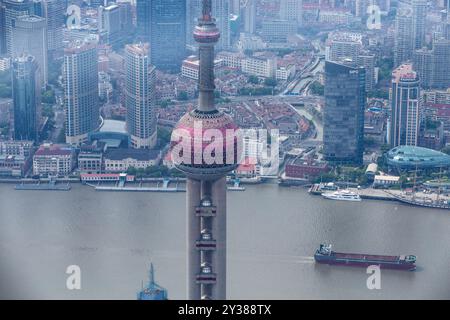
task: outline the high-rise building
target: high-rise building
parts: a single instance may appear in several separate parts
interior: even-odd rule
[[[14,121],[14,140],[28,140],[37,141],[37,113],[38,95],[39,89],[36,82],[36,75],[38,67],[33,56],[23,55],[14,59],[12,65],[12,82]]]
[[[450,39],[440,39],[433,42],[433,79],[432,88],[441,88],[445,89],[450,87]]]
[[[325,160],[335,163],[344,163],[361,164],[363,160],[364,138],[364,114],[366,102],[365,83],[365,68],[355,67],[354,64],[348,65],[344,62],[340,63],[336,62],[326,61],[325,68],[325,95],[324,120],[324,142],[323,152]]]
[[[421,104],[420,85],[420,81],[418,75],[413,69],[411,64],[403,64],[394,70],[392,76],[391,101],[392,107],[390,135],[390,143],[392,147],[403,145],[413,146],[417,146],[418,140],[421,116],[420,111]]]
[[[217,26],[221,31],[221,37],[216,47],[217,50],[229,50],[231,46],[231,37],[230,14],[230,0],[215,0],[212,4],[212,12],[215,17]],[[191,49],[196,47],[196,43],[192,35],[192,33],[196,26],[201,13],[202,0],[187,0],[186,13],[187,18],[186,31],[186,35],[187,43]]]
[[[64,96],[66,119],[66,142],[75,145],[79,145],[88,140],[89,133],[93,132],[98,126],[99,120],[98,69],[97,44],[90,41],[72,42],[64,51],[64,69],[63,73],[64,83]]]
[[[418,74],[421,80],[421,87],[426,88],[442,88],[444,89],[450,87],[450,41],[443,38],[434,40],[432,49],[423,48],[415,51],[413,55],[413,65],[414,69]]]
[[[445,37],[447,40],[450,40],[450,0],[446,0],[446,16],[445,23],[444,27]]]
[[[125,95],[125,103],[127,110],[127,129],[131,137],[131,144],[133,148],[154,148],[157,142],[156,118],[154,110],[155,82],[155,67],[150,64],[149,44],[134,44],[132,45],[127,45],[125,50],[126,52],[125,64],[126,72]]]
[[[303,14],[303,0],[280,0],[280,18],[284,20],[295,21],[297,22],[297,25],[301,25],[303,20],[302,16]]]
[[[149,40],[151,22],[151,1],[147,0],[136,0],[136,16],[137,34],[140,39],[145,41]]]
[[[6,34],[5,15],[5,6],[4,8],[3,3],[0,2],[0,55],[5,54],[7,50],[6,43]]]
[[[64,17],[65,13],[65,9],[63,1],[57,0],[43,0],[43,15],[47,21],[47,31],[48,51],[53,57],[62,55],[63,47],[63,32],[65,21]]]
[[[422,48],[425,44],[426,27],[427,7],[427,0],[411,0],[412,5],[413,19],[414,45],[414,49],[418,49]]]
[[[344,59],[350,59],[356,61],[363,47],[362,40],[362,34],[358,33],[340,32],[334,32],[329,35],[330,42],[328,59],[332,61],[340,61]]]
[[[243,10],[242,16],[243,14],[244,20],[244,32],[247,33],[254,34],[256,30],[256,0],[248,0],[245,7],[241,10]]]
[[[425,47],[414,51],[412,60],[414,69],[420,77],[421,81],[421,86],[424,88],[431,88],[433,85],[434,63],[433,64],[434,58],[433,50],[429,49]]]
[[[5,9],[5,17],[4,21],[5,29],[5,35],[6,51],[10,56],[12,53],[12,34],[13,22],[17,17],[25,15],[29,15],[34,13],[34,7],[32,1],[28,0],[16,1],[18,0],[3,0],[3,4]]]
[[[367,52],[361,52],[357,57],[357,65],[361,67],[364,67],[366,72],[366,92],[370,92],[374,90],[376,82],[375,67],[375,63],[376,59],[374,54]]]
[[[397,9],[397,13],[395,21],[395,33],[394,56],[394,67],[398,66],[404,62],[409,60],[412,56],[414,45],[413,13],[412,8],[408,5],[402,5],[399,2],[399,6]]]
[[[22,53],[28,54],[33,56],[39,68],[39,75],[37,80],[40,87],[42,87],[46,85],[48,81],[48,61],[47,24],[46,19],[33,15],[32,16],[26,15],[24,16],[16,17],[13,21],[11,44],[11,52],[12,56],[18,56],[24,54]]]
[[[186,187],[187,191],[187,296],[189,300],[212,299],[226,300],[226,271],[227,267],[226,250],[226,174],[237,167],[237,149],[238,142],[235,136],[236,127],[233,122],[231,117],[216,109],[214,103],[214,47],[220,38],[220,33],[211,14],[212,8],[211,0],[203,0],[202,14],[194,33],[195,39],[198,43],[200,64],[199,91],[199,105],[192,111],[183,116],[174,131],[172,137],[173,142],[181,140],[180,144],[172,145],[172,158],[177,168],[185,173],[187,177]],[[208,151],[208,145],[212,138],[207,136],[213,132],[216,136],[218,144],[213,153]],[[215,159],[208,159],[214,154]],[[220,140],[219,131],[222,136]]]
[[[159,69],[172,72],[179,72],[180,70],[182,61],[186,58],[186,0],[149,0],[150,18],[150,39],[146,39],[151,45],[151,63]]]
[[[111,45],[116,45],[121,39],[121,11],[119,5],[113,4],[106,7],[102,6],[98,7],[98,28],[100,32],[104,34],[105,38],[105,42]]]

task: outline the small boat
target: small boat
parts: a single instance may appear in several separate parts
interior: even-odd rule
[[[414,271],[416,268],[416,256],[412,255],[389,256],[385,255],[358,254],[348,253],[343,253],[332,251],[331,245],[321,244],[317,250],[314,256],[316,262],[321,264],[349,266],[366,267],[376,265],[381,268]]]
[[[346,201],[358,201],[358,202],[362,200],[360,196],[357,194],[351,191],[347,190],[337,190],[339,191],[323,193],[322,196],[327,199],[333,200]]]

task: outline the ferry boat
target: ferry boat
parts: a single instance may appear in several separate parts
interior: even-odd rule
[[[347,190],[337,190],[339,191],[323,193],[322,196],[327,199],[333,200],[346,201],[361,201],[361,197],[357,194],[351,191]]]
[[[337,265],[350,266],[367,267],[373,265],[377,265],[381,268],[414,271],[416,268],[416,256],[412,255],[389,256],[383,255],[356,254],[348,253],[341,253],[332,251],[331,245],[321,244],[314,256],[316,262],[322,264]]]

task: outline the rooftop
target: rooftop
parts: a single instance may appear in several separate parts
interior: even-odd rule
[[[125,149],[122,148],[118,149],[108,149],[105,155],[105,159],[120,161],[118,160],[131,159],[135,159],[139,161],[147,161],[154,160],[158,158],[160,154],[160,150],[135,149]]]

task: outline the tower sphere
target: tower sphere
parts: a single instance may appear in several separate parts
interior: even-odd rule
[[[216,110],[209,112],[203,112],[196,109],[184,115],[175,128],[172,135],[172,157],[175,166],[189,177],[196,179],[209,180],[214,180],[226,175],[237,167],[240,157],[240,151],[238,147],[239,132],[237,127],[230,116],[220,111]],[[182,151],[178,154],[173,154],[181,149],[175,149],[175,144],[180,144]],[[207,157],[215,158],[214,162],[208,162]],[[213,144],[217,146],[214,150],[212,147]]]

